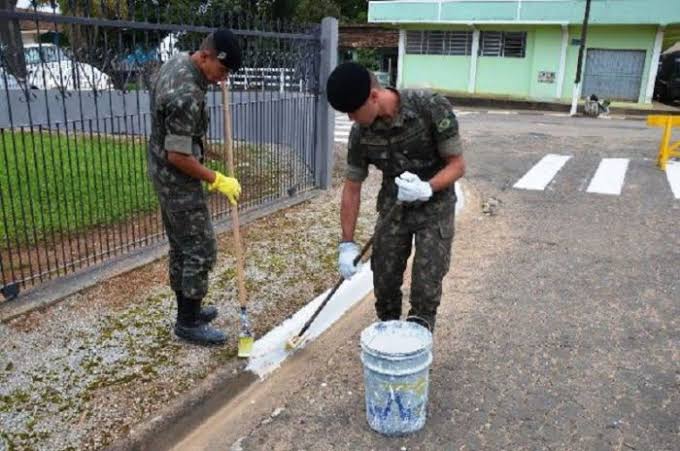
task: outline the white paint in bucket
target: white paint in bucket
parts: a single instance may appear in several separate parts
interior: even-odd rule
[[[429,368],[432,361],[432,335],[426,328],[416,323],[403,321],[375,322],[361,333],[361,358],[364,368],[365,398],[367,420],[371,428],[382,434],[390,436],[408,434],[421,429],[425,425],[429,383]]]

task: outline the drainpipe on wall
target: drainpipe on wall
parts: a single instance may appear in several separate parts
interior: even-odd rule
[[[576,75],[574,85],[570,115],[573,116],[577,113],[577,106],[578,100],[581,90],[581,77],[585,47],[586,43],[588,22],[589,20],[590,8],[591,0],[586,0],[584,19],[581,32],[581,39],[578,57]]]

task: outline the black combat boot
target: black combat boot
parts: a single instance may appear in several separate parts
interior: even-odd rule
[[[216,306],[206,306],[201,308],[198,317],[199,321],[203,323],[208,323],[212,321],[217,317],[218,313]],[[178,318],[179,320],[180,312],[185,304],[186,304],[185,299],[181,291],[175,291],[177,300],[178,310]]]
[[[220,345],[226,342],[227,336],[222,332],[209,326],[207,323],[201,322],[199,318],[201,306],[201,299],[191,299],[183,297],[181,303],[182,307],[178,312],[178,319],[174,328],[175,334],[180,338],[201,345]]]
[[[434,333],[434,325],[435,321],[434,318],[425,319],[425,318],[419,316],[413,315],[409,315],[406,319],[406,321],[411,322],[413,322],[422,326],[426,328],[432,333]]]

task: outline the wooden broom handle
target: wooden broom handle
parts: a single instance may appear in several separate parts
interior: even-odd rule
[[[240,226],[238,209],[238,205],[231,206],[232,227],[234,238],[234,250],[236,257],[238,292],[239,304],[243,309],[247,303],[247,296],[245,280],[244,258],[240,233]],[[222,100],[224,115],[224,147],[226,151],[228,174],[231,178],[235,176],[233,155],[233,150],[229,96],[226,81],[221,82],[222,96]]]

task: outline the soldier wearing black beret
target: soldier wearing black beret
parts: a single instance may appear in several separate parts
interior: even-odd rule
[[[402,290],[403,276],[415,237],[416,246],[412,274],[410,309],[407,318],[433,330],[442,292],[442,280],[449,269],[453,237],[456,196],[453,183],[464,175],[465,165],[457,120],[448,101],[441,95],[425,90],[400,90],[381,87],[373,74],[359,64],[351,62],[337,66],[327,81],[327,98],[333,108],[347,115],[354,122],[348,142],[347,169],[341,204],[342,241],[339,245],[339,269],[344,278],[350,278],[358,269],[353,263],[360,250],[353,240],[360,202],[362,182],[367,178],[369,164],[382,171],[383,177],[378,200],[379,222],[398,200],[404,205],[399,216],[376,232],[371,263],[373,274],[377,316],[383,321],[400,319],[402,311]]]

